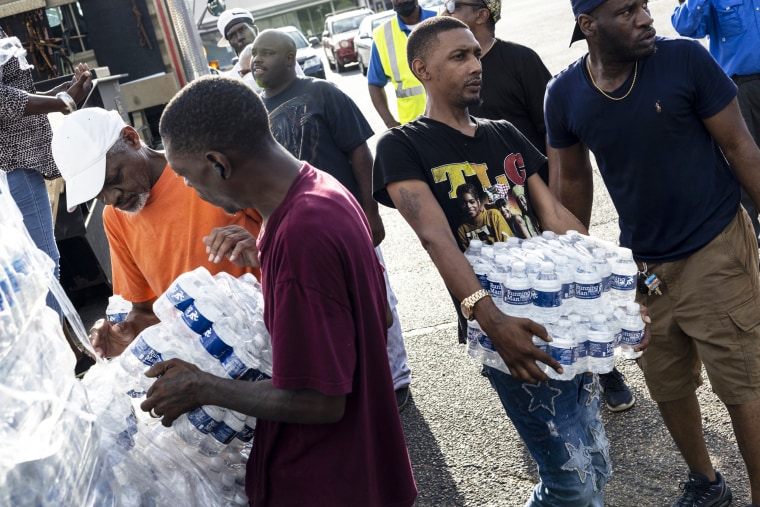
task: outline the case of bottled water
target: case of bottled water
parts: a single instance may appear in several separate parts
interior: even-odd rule
[[[623,338],[627,328],[639,323],[624,324],[625,306],[634,299],[638,270],[629,250],[575,231],[569,231],[561,236],[547,231],[539,237],[522,240],[515,238],[492,245],[472,241],[465,254],[482,284],[492,296],[498,308],[507,315],[531,319],[547,327],[554,341],[548,343],[534,336],[534,346],[560,360],[565,373],[560,376],[543,364],[550,378],[568,380],[575,374],[587,372],[606,373],[614,367],[614,351],[619,345],[621,357],[630,357],[632,349],[623,352],[624,340],[633,340],[631,332]],[[501,359],[490,340],[475,322],[468,327],[468,354],[484,363],[499,366]]]
[[[154,505],[198,505],[219,506],[248,504],[243,488],[245,465],[254,435],[255,419],[229,411],[200,407],[210,413],[209,429],[194,446],[184,443],[174,428],[166,428],[138,407],[151,380],[142,374],[152,365],[171,356],[199,362],[228,377],[220,360],[238,350],[259,368],[271,374],[271,343],[262,319],[263,301],[258,283],[252,277],[208,276],[198,273],[178,278],[174,285],[175,299],[158,298],[166,303],[162,322],[143,331],[119,358],[108,361],[98,359],[80,382],[74,375],[75,358],[62,332],[58,315],[44,304],[49,289],[55,294],[81,346],[94,354],[78,314],[53,276],[52,261],[34,246],[0,172],[0,318],[0,429],[4,444],[0,459],[0,505],[131,507]],[[172,324],[194,303],[217,335],[194,335],[194,341],[168,332]],[[221,309],[203,301],[205,287],[223,294]],[[232,340],[230,335],[248,335],[247,340]],[[178,297],[177,285],[181,285],[186,296]],[[183,285],[187,279],[206,281]]]

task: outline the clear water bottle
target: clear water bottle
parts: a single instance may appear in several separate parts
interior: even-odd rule
[[[191,446],[197,447],[209,433],[212,430],[224,419],[225,409],[214,406],[203,406],[184,414],[177,418],[172,425],[175,432],[183,441]]]
[[[504,311],[505,307],[503,287],[507,276],[508,270],[509,257],[503,254],[495,256],[494,262],[487,276],[488,284],[488,290],[497,307],[502,311]]]
[[[233,440],[238,433],[244,429],[245,423],[245,416],[234,412],[235,411],[228,410],[221,421],[209,431],[207,435],[202,439],[199,445],[200,452],[208,456],[216,456],[226,448]]]
[[[566,256],[560,255],[555,255],[554,258],[556,272],[561,284],[562,289],[561,294],[561,299],[562,315],[568,315],[572,312],[575,295],[575,275]]]
[[[504,313],[514,317],[531,318],[532,314],[532,285],[526,272],[526,267],[524,262],[518,261],[513,263],[510,271],[504,278],[503,296],[504,308]]]
[[[485,365],[495,368],[505,373],[510,373],[506,365],[488,336],[484,333],[477,321],[473,320],[468,322],[468,353],[473,357]],[[472,343],[472,349],[469,348],[469,343]]]
[[[470,242],[464,254],[472,266],[475,259],[481,258],[483,243],[481,240],[477,240],[473,239]]]
[[[488,274],[491,270],[491,264],[485,258],[481,258],[476,260],[472,266],[473,270],[481,285],[485,290],[489,290]]]
[[[156,316],[162,321],[167,321],[172,319],[185,310],[193,301],[197,296],[203,292],[204,288],[215,284],[215,280],[205,267],[200,267],[192,271],[184,273],[178,276],[165,292],[154,301],[153,310]]]
[[[540,323],[545,324],[557,322],[560,318],[561,314],[561,297],[562,285],[554,269],[554,264],[550,262],[545,262],[541,264],[541,269],[533,285],[533,319]]]
[[[642,351],[636,352],[633,348],[640,343],[644,336],[645,324],[641,317],[639,304],[635,302],[627,302],[625,313],[621,320],[620,349],[620,356],[625,359],[636,359],[642,355]]]
[[[631,249],[621,248],[617,249],[617,254],[610,262],[611,273],[610,290],[610,301],[617,306],[624,306],[629,302],[635,300],[635,296],[637,283],[638,269],[637,265],[633,258]]]
[[[601,314],[597,314],[592,317],[590,328],[588,332],[587,351],[587,361],[588,371],[595,373],[607,373],[613,370],[614,364],[614,332],[608,327],[606,315]]]
[[[172,358],[185,356],[185,350],[179,342],[166,335],[162,323],[149,327],[142,331],[120,356],[118,360],[121,367],[129,379],[131,383],[137,383],[141,388],[146,389],[155,381],[144,376],[144,372],[155,364]]]
[[[576,375],[588,371],[587,350],[587,336],[590,325],[590,321],[577,313],[572,313],[566,318],[571,322],[572,330],[575,341],[576,354],[575,369]]]
[[[601,302],[602,292],[602,283],[601,276],[597,271],[592,263],[589,259],[582,260],[575,273],[575,292],[574,311],[582,315],[590,316],[597,313]]]
[[[238,380],[254,381],[263,380],[271,378],[269,374],[262,371],[261,361],[252,354],[250,348],[245,346],[235,348],[221,360],[221,364],[226,373],[230,378]]]
[[[182,318],[189,327],[196,333],[200,335],[207,331],[211,327],[213,323],[233,315],[233,311],[223,297],[221,297],[213,291],[206,290],[197,296],[183,311]]]
[[[576,340],[571,321],[563,318],[558,321],[556,325],[551,326],[551,334],[553,341],[549,343],[548,352],[552,357],[559,362],[563,369],[563,373],[559,374],[552,368],[546,367],[545,372],[550,378],[558,380],[570,380],[574,378],[576,374],[576,369],[577,351]]]
[[[607,251],[603,248],[597,248],[592,249],[592,253],[594,258],[593,264],[599,274],[600,274],[602,286],[602,300],[607,301],[609,300],[609,293],[611,285],[611,272],[610,265],[607,259]]]
[[[132,308],[132,303],[125,300],[119,295],[116,294],[109,297],[106,312],[106,320],[113,323],[123,322],[126,318]]]

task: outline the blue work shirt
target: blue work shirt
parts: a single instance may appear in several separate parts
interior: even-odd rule
[[[679,34],[693,38],[709,37],[709,51],[727,74],[732,77],[738,75],[742,76],[760,73],[760,0],[688,0],[681,5],[676,7],[671,19],[673,26]]]
[[[371,48],[371,56],[367,74],[368,84],[383,87],[387,84],[389,77],[383,67],[378,50],[374,42]],[[421,9],[421,14],[420,23],[429,18],[436,16],[436,12],[431,10]],[[408,36],[411,32],[411,28],[404,24],[400,17],[396,15],[401,30]]]

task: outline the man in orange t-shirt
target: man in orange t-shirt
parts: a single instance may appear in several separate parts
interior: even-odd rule
[[[145,328],[158,322],[152,307],[156,298],[164,292],[178,275],[202,266],[213,274],[222,271],[238,276],[253,270],[239,267],[226,259],[214,263],[203,245],[204,238],[215,228],[241,228],[256,237],[260,229],[261,218],[257,211],[249,210],[229,214],[203,200],[169,168],[163,152],[152,149],[142,143],[137,132],[123,121],[119,113],[96,108],[89,108],[67,115],[53,134],[53,156],[67,184],[67,205],[69,209],[96,198],[107,205],[103,213],[103,220],[111,251],[113,291],[132,303],[132,308],[124,322],[113,324],[101,318],[90,331],[90,338],[97,353],[105,357],[117,356]]]

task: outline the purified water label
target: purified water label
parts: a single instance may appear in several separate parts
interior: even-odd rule
[[[232,350],[232,347],[223,341],[216,333],[213,328],[209,328],[202,334],[200,339],[201,343],[210,355],[220,360]]]
[[[576,299],[597,299],[601,297],[603,289],[603,286],[601,282],[597,282],[589,284],[580,283],[576,283],[575,294]]]
[[[588,341],[586,349],[588,358],[604,358],[609,357],[613,355],[614,345],[613,341],[607,342],[598,342]]]
[[[482,347],[486,350],[493,351],[491,352],[496,352],[496,348],[495,347],[490,339],[486,334],[481,332],[480,337],[479,335],[478,340],[481,346]]]
[[[195,306],[194,302],[191,302],[183,312],[182,317],[183,321],[195,332],[198,334],[202,334],[210,328],[213,323],[202,315]]]
[[[166,296],[171,303],[180,311],[184,311],[193,301],[190,295],[178,284],[173,284],[169,289],[166,294]]]
[[[625,275],[612,273],[610,280],[611,289],[623,291],[632,290],[636,289],[636,275]]]
[[[232,428],[225,423],[224,422],[220,422],[211,430],[208,432],[218,441],[224,444],[228,444],[232,441],[235,436],[237,432]]]
[[[575,363],[576,358],[575,349],[573,348],[560,348],[554,347],[550,345],[549,350],[550,355],[562,365],[565,366],[569,366]]]
[[[136,341],[134,347],[131,348],[132,353],[144,364],[149,367],[153,366],[155,363],[163,361],[163,358],[160,352],[151,347],[141,336]]]
[[[622,329],[620,336],[620,344],[633,346],[638,345],[641,341],[643,337],[644,333],[644,329],[636,330],[630,330]]]
[[[575,283],[562,283],[561,295],[562,299],[570,299],[575,297]]]
[[[503,296],[502,283],[497,281],[488,281],[488,289],[492,297],[497,298],[502,298]]]
[[[207,434],[215,428],[220,423],[215,420],[201,408],[199,408],[187,413],[188,420],[200,431],[205,434]]]
[[[250,442],[254,438],[255,432],[255,428],[250,427],[246,424],[242,430],[236,434],[236,438],[244,442]]]
[[[506,288],[504,290],[504,302],[510,305],[527,305],[532,303],[532,291],[530,288],[522,290],[518,290]]]
[[[540,307],[545,308],[550,308],[559,307],[561,304],[561,293],[558,291],[544,292],[546,291],[533,290],[533,304]]]

